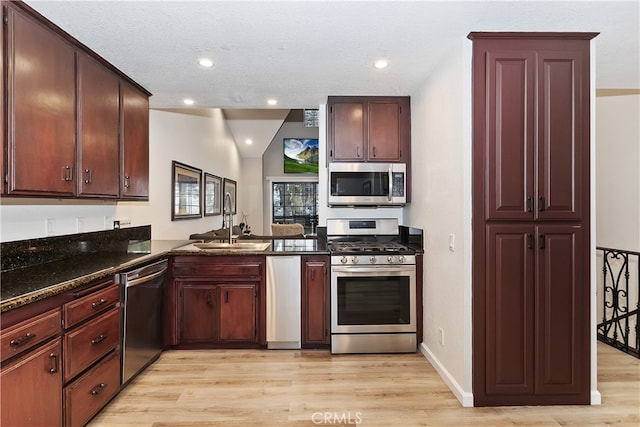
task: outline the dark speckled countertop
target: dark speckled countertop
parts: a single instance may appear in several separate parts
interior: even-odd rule
[[[175,248],[183,246],[191,241],[175,241],[152,241],[142,242],[135,248],[133,253],[111,252],[76,254],[72,257],[2,272],[0,290],[0,313],[74,289],[100,279],[111,276],[137,266],[166,256]]]
[[[291,255],[328,254],[325,241],[313,239],[278,239],[270,240],[270,245],[265,251],[219,251],[201,250],[193,245],[194,240],[148,240],[126,245],[124,250],[111,247],[94,252],[72,252],[47,262],[41,262],[47,259],[42,254],[34,264],[22,261],[28,254],[19,251],[41,252],[40,247],[45,247],[50,254],[56,251],[43,239],[26,243],[24,250],[14,244],[7,245],[7,252],[3,254],[5,264],[0,277],[0,314],[8,311],[46,298],[51,297],[142,265],[171,255],[180,256],[218,256],[237,255],[241,256],[256,255],[272,256]],[[67,246],[74,245],[69,239],[62,243]],[[91,236],[83,240],[94,244]],[[105,239],[104,235],[95,239]]]

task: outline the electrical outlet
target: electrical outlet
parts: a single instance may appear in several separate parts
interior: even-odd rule
[[[83,217],[77,217],[76,220],[77,232],[80,233],[84,232],[86,231],[85,218]]]
[[[439,328],[439,341],[441,346],[444,346],[444,330],[441,328]]]
[[[104,229],[107,230],[111,229],[112,225],[111,221],[110,216],[104,216]]]
[[[46,221],[46,236],[53,236],[55,233],[55,219],[51,218],[47,218]]]
[[[449,234],[449,250],[452,252],[456,251],[455,250],[455,234]]]

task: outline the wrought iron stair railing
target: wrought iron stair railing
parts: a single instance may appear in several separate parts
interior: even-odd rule
[[[602,275],[598,282],[598,314],[601,321],[597,326],[598,340],[640,359],[640,327],[638,323],[640,306],[639,296],[640,292],[640,253],[636,252],[602,247],[597,247],[598,252],[598,263],[602,263]]]

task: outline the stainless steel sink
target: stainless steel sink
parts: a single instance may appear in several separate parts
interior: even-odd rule
[[[194,243],[193,245],[198,248],[204,250],[231,251],[243,251],[247,252],[262,251],[266,250],[270,246],[270,242],[235,242],[231,243],[225,242],[208,242],[206,243]]]

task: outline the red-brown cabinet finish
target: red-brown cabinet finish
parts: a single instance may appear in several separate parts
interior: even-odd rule
[[[331,96],[328,100],[328,161],[398,162],[410,164],[410,97],[365,97]]]
[[[215,306],[217,302],[216,293],[216,286],[192,284],[188,282],[179,285],[181,288],[181,323],[180,342],[186,343],[209,342],[217,341],[217,332],[218,318]]]
[[[75,96],[75,50],[69,43],[29,16],[6,3],[7,9],[7,65],[8,123],[8,193],[18,195],[42,195],[73,196],[75,192],[76,103]]]
[[[121,100],[121,175],[120,196],[124,199],[133,199],[148,200],[149,193],[149,103],[148,96],[125,82],[121,82],[120,88]]]
[[[472,33],[468,36],[473,40],[473,300],[473,390],[475,406],[497,405],[586,404],[590,403],[589,244],[589,163],[590,41],[596,33]]]
[[[77,175],[79,196],[93,196],[118,198],[119,194],[119,134],[118,130],[119,122],[119,81],[117,77],[103,66],[88,56],[80,53],[78,57],[78,126],[79,130],[78,151],[79,166]]]
[[[330,326],[329,273],[328,275],[329,263],[329,256],[304,256],[301,258],[303,277],[302,276],[301,303],[302,311],[301,315],[302,323],[301,339],[303,348],[325,348],[329,346],[330,342],[330,335],[329,330]]]
[[[62,394],[61,339],[57,338],[51,342],[33,350],[6,366],[2,367],[0,378],[0,400],[1,404],[0,425],[5,426],[15,426],[46,427],[54,425],[62,425]]]
[[[219,316],[219,341],[224,342],[249,342],[257,340],[257,321],[256,310],[257,288],[255,284],[235,284],[231,285],[218,285],[218,292]]]

